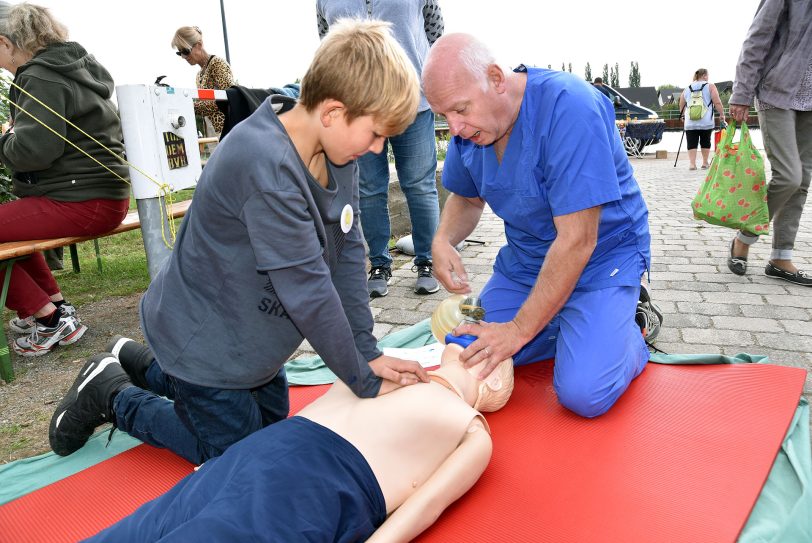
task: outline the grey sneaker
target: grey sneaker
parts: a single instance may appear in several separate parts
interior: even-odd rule
[[[392,273],[390,268],[381,266],[382,267],[373,267],[370,271],[368,283],[368,290],[370,298],[374,298],[386,296],[388,293],[388,286],[391,282]]]
[[[18,334],[28,334],[32,332],[36,327],[36,323],[35,319],[33,315],[25,318],[15,317],[10,320],[8,324],[11,331]]]
[[[87,441],[97,426],[107,422],[115,422],[115,416],[112,410],[112,401],[114,394],[132,384],[118,361],[109,353],[101,353],[90,358],[80,371],[74,382],[52,416],[49,428],[49,442],[54,452],[61,456],[66,456],[80,449]]]
[[[28,337],[19,337],[12,344],[14,351],[21,356],[32,357],[45,355],[58,345],[66,345],[74,343],[80,339],[87,330],[87,326],[82,324],[75,315],[63,315],[56,326],[52,327],[37,325]]]
[[[418,294],[429,294],[437,292],[439,289],[439,284],[432,274],[432,264],[430,263],[412,266],[412,271],[417,271],[417,280],[413,291]]]

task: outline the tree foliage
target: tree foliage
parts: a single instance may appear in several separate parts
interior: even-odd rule
[[[609,75],[609,68],[608,64],[604,64],[603,66],[602,73],[602,78],[604,82],[608,84],[609,80],[610,80]]]
[[[591,82],[593,79],[592,74],[591,67],[589,62],[587,62],[585,68],[585,73],[584,71],[586,81]]]
[[[14,198],[11,191],[12,187],[11,172],[5,165],[0,165],[0,203],[6,202]],[[8,94],[9,88],[8,82],[4,79],[0,78],[0,124],[5,124],[9,118]]]
[[[631,64],[629,76],[629,87],[640,87],[640,81],[639,64],[632,60]]]

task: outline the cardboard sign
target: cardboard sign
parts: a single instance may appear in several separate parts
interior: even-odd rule
[[[168,162],[169,170],[176,169],[188,166],[188,161],[184,139],[171,132],[163,132],[163,136]]]

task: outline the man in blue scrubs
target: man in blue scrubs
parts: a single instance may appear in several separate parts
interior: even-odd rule
[[[450,33],[434,44],[423,70],[423,89],[433,110],[446,116],[452,136],[443,170],[443,185],[450,191],[432,247],[435,276],[452,293],[470,293],[464,266],[454,247],[474,230],[486,203],[504,221],[507,243],[497,255],[493,275],[481,294],[488,322],[458,326],[455,333],[478,336],[460,356],[470,366],[488,360],[482,378],[500,361],[512,355],[517,365],[555,357],[554,385],[561,405],[585,417],[595,417],[607,411],[644,367],[650,354],[640,328],[659,326],[660,315],[651,310],[647,289],[641,289],[641,279],[650,266],[650,240],[647,209],[616,129],[613,104],[593,86],[569,73],[521,66],[510,72],[498,67],[486,46],[470,35]],[[646,323],[638,324],[635,319],[641,300]]]

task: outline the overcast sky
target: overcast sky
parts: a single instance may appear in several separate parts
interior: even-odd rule
[[[736,0],[693,2],[650,0],[564,0],[555,2],[524,0],[438,0],[445,18],[446,32],[469,32],[483,39],[506,67],[523,63],[560,69],[562,63],[572,63],[572,72],[583,76],[586,62],[591,62],[593,77],[600,75],[604,63],[620,64],[620,86],[627,86],[631,60],[639,63],[642,86],[657,86],[667,83],[686,86],[696,68],[707,67],[712,81],[733,80],[737,56],[759,1],[755,0]],[[198,25],[203,31],[207,52],[225,57],[219,0],[125,2],[118,0],[34,0],[50,8],[68,28],[72,39],[81,43],[111,71],[117,84],[151,84],[157,75],[168,75],[166,81],[177,87],[193,87],[196,70],[175,55],[169,44],[176,28],[183,25]],[[281,86],[302,76],[318,43],[314,0],[260,1],[224,0],[232,68],[240,84],[255,87]]]

